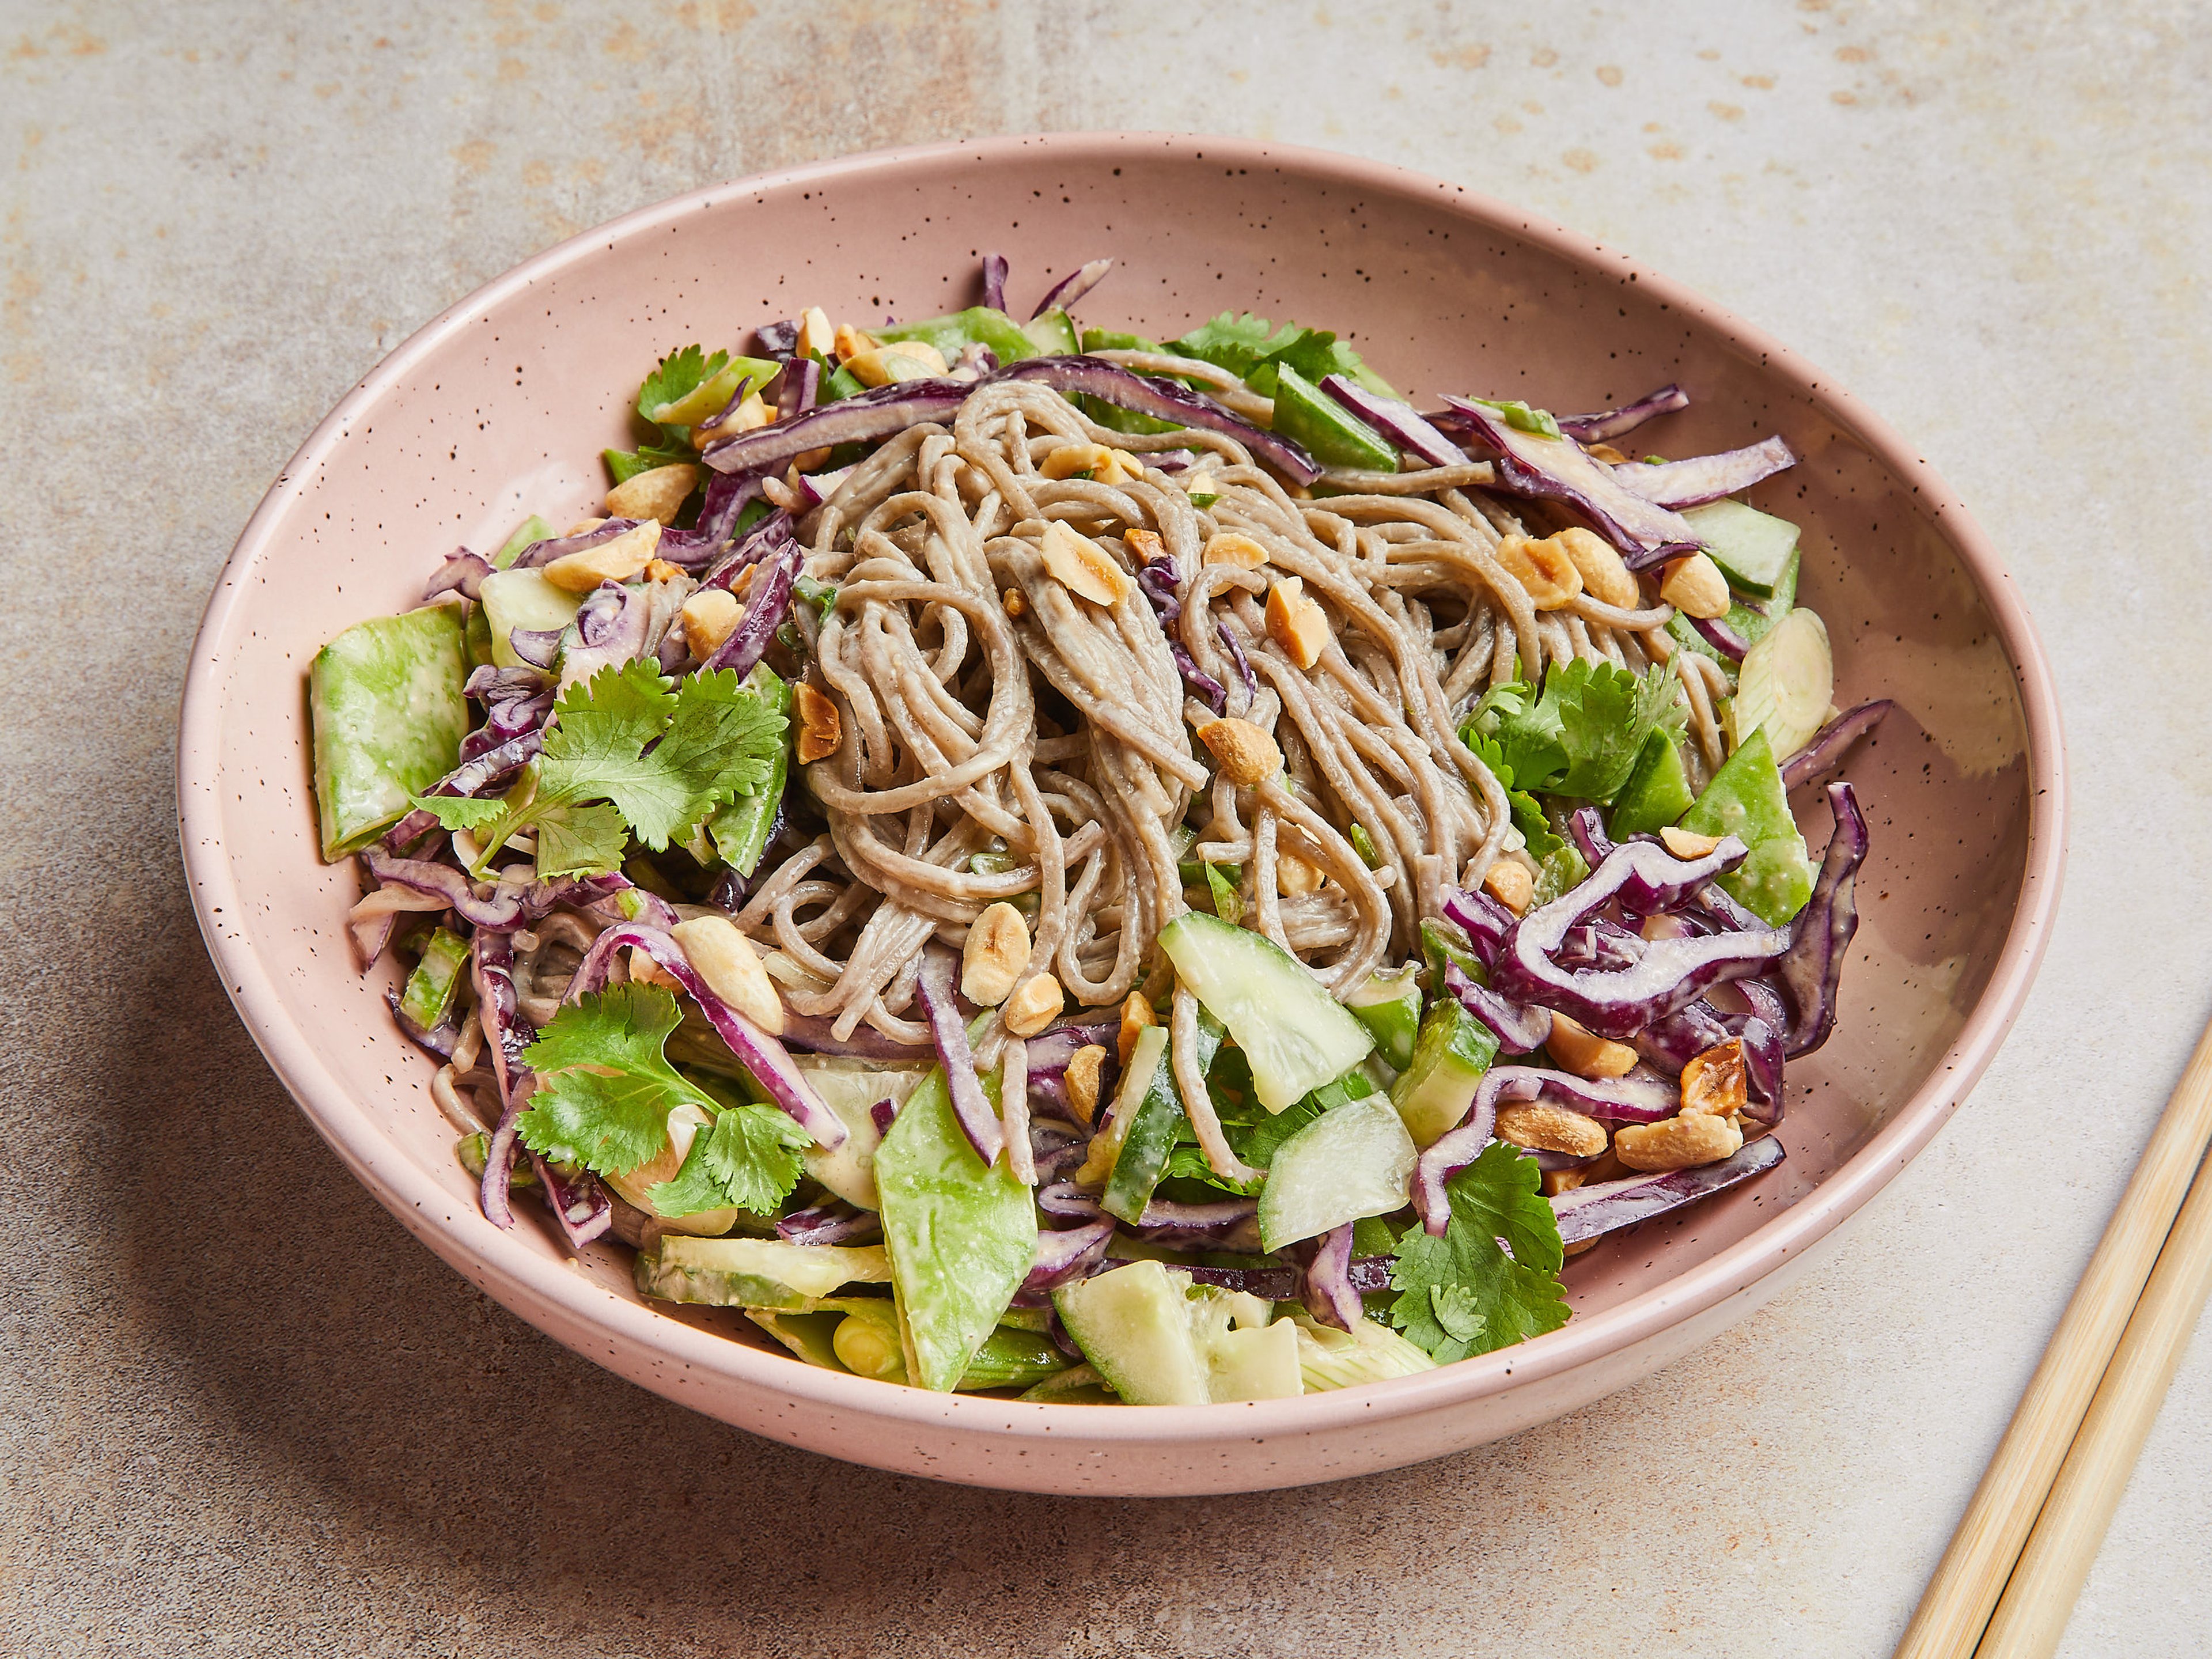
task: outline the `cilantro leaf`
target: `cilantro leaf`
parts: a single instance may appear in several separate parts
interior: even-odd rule
[[[1401,1293],[1390,1308],[1390,1322],[1443,1364],[1504,1346],[1560,1327],[1570,1316],[1557,1276],[1564,1257],[1553,1208],[1540,1194],[1540,1175],[1534,1160],[1498,1141],[1447,1184],[1452,1214],[1441,1240],[1416,1226],[1398,1241],[1391,1283]]]
[[[1673,675],[1662,665],[1640,676],[1612,664],[1578,659],[1553,666],[1545,676],[1541,696],[1531,703],[1519,682],[1486,694],[1469,716],[1468,741],[1488,738],[1511,777],[1508,787],[1589,799],[1607,800],[1626,782],[1638,751],[1653,730],[1677,730],[1684,717]]]
[[[648,422],[654,422],[656,411],[677,404],[722,370],[730,360],[727,351],[718,350],[708,358],[700,345],[693,343],[664,358],[641,384],[636,402],[637,413]]]
[[[670,1218],[732,1206],[763,1215],[773,1213],[795,1187],[804,1167],[799,1150],[812,1144],[811,1138],[783,1111],[748,1103],[721,1111],[710,1128],[699,1131],[676,1177],[649,1188],[647,1194],[657,1213]]]
[[[625,1175],[661,1152],[668,1143],[666,1116],[677,1105],[712,1103],[666,1061],[662,1046],[681,1019],[673,996],[656,987],[630,982],[562,1007],[523,1054],[523,1063],[538,1074],[538,1090],[517,1125],[523,1144],[537,1152],[611,1176]]]
[[[618,811],[605,803],[549,806],[535,815],[532,824],[538,841],[537,866],[542,876],[594,876],[617,873],[623,863],[629,835]]]
[[[410,801],[415,808],[431,813],[444,829],[475,830],[496,819],[507,810],[505,801],[498,797],[421,796],[410,794]]]

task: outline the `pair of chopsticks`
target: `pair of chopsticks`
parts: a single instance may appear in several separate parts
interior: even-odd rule
[[[2212,1285],[2212,1165],[2204,1162],[2212,1138],[2212,1024],[2208,1026],[1904,1637],[1894,1659],[2046,1659],[2057,1646]]]

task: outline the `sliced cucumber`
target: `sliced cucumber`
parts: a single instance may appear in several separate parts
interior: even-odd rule
[[[1115,1106],[1115,1121],[1120,1127],[1120,1143],[1101,1203],[1108,1213],[1133,1224],[1140,1218],[1169,1162],[1185,1114],[1175,1081],[1164,1028],[1147,1028],[1163,1030],[1163,1041],[1152,1046],[1158,1052],[1148,1072],[1140,1070],[1144,1058],[1141,1046],[1133,1048],[1128,1078],[1142,1080],[1143,1089],[1125,1113],[1124,1103],[1133,1092],[1133,1084],[1126,1079]]]
[[[555,538],[557,532],[553,526],[541,516],[533,514],[522,523],[489,561],[496,569],[503,570],[510,567],[517,557],[530,546],[539,541]]]
[[[1346,998],[1345,1006],[1373,1035],[1380,1055],[1395,1071],[1401,1071],[1410,1063],[1416,1045],[1422,1010],[1422,997],[1419,981],[1419,964],[1409,963],[1392,970],[1378,970]]]
[[[1681,828],[1705,836],[1735,835],[1751,849],[1741,866],[1720,878],[1722,887],[1770,924],[1778,926],[1794,917],[1811,896],[1814,878],[1807,849],[1788,805],[1786,789],[1764,731],[1756,731],[1732,754],[1680,821]]]
[[[1192,1404],[1294,1396],[1301,1391],[1295,1334],[1274,1335],[1271,1305],[1259,1298],[1210,1286],[1194,1289],[1187,1274],[1147,1259],[1054,1291],[1054,1307],[1091,1364],[1120,1399],[1130,1404]]]
[[[1286,1319],[1254,1328],[1225,1330],[1206,1345],[1209,1400],[1214,1403],[1297,1397],[1303,1392],[1302,1368],[1297,1328]]]
[[[1472,1105],[1476,1088],[1497,1055],[1498,1036],[1449,994],[1440,996],[1424,1018],[1413,1060],[1392,1088],[1390,1099],[1416,1146],[1426,1147],[1457,1125]]]
[[[1786,569],[1792,571],[1799,538],[1798,526],[1733,500],[1721,500],[1681,513],[1734,588],[1765,599],[1774,595]]]
[[[1065,310],[1056,307],[1022,325],[1022,331],[1032,343],[1038,354],[1048,356],[1073,355],[1080,351],[1079,337],[1070,317]]]
[[[425,1030],[434,1030],[445,1018],[457,994],[470,952],[469,943],[444,927],[434,929],[401,994],[401,1010]]]
[[[1437,1360],[1395,1331],[1363,1318],[1348,1332],[1319,1323],[1303,1310],[1293,1310],[1289,1318],[1280,1322],[1296,1329],[1303,1383],[1305,1392],[1317,1392],[1386,1380],[1436,1368]]]
[[[1326,1112],[1291,1138],[1275,1154],[1260,1197],[1258,1214],[1263,1249],[1271,1252],[1362,1218],[1389,1213],[1407,1205],[1418,1149],[1399,1114],[1385,1097],[1372,1095]]]
[[[311,667],[309,695],[321,855],[327,862],[355,851],[390,827],[410,810],[410,793],[424,788],[458,765],[460,742],[469,728],[460,607],[443,603],[356,623],[318,653]]]
[[[1777,761],[1786,760],[1809,741],[1825,722],[1833,698],[1833,661],[1826,630],[1819,615],[1808,610],[1794,609],[1750,648],[1739,670],[1737,690],[1728,708],[1727,723],[1731,746],[1740,747],[1753,731],[1764,731]]]
[[[479,588],[480,602],[489,629],[492,659],[497,666],[512,668],[526,665],[514,652],[509,635],[517,628],[534,632],[567,629],[574,623],[583,596],[558,589],[536,568],[497,571],[484,578]]]
[[[1326,991],[1309,969],[1263,936],[1193,910],[1179,916],[1161,931],[1159,940],[1182,981],[1227,1029],[1249,1063],[1259,1101],[1271,1113],[1280,1112],[1312,1090],[1343,1074],[1372,1050],[1375,1040],[1367,1029]]]
[[[853,1283],[890,1283],[891,1274],[886,1252],[882,1246],[800,1246],[768,1238],[702,1238],[670,1233],[660,1239],[657,1250],[639,1252],[635,1270],[635,1285],[641,1295],[677,1302],[804,1313],[840,1286]]]
[[[1397,448],[1372,428],[1287,365],[1278,363],[1273,424],[1273,431],[1300,444],[1323,465],[1395,473],[1399,465]]]
[[[872,1108],[884,1099],[902,1106],[928,1074],[929,1068],[884,1065],[835,1057],[794,1054],[793,1063],[848,1131],[845,1142],[831,1151],[811,1146],[801,1151],[808,1175],[838,1197],[869,1211],[880,1208],[873,1163],[883,1137],[874,1121]]]

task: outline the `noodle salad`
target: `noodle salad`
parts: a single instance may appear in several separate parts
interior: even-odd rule
[[[1835,710],[1826,629],[1796,599],[1798,531],[1739,498],[1796,460],[1782,439],[1690,459],[1641,453],[1689,397],[1679,387],[1581,416],[1470,393],[1419,412],[1331,332],[1231,312],[1164,343],[1073,319],[1110,262],[1084,265],[1017,323],[995,255],[974,308],[864,331],[815,310],[757,329],[748,356],[684,344],[642,380],[635,449],[608,451],[604,517],[525,523],[497,552],[446,557],[414,610],[349,627],[315,658],[309,688],[322,855],[358,860],[366,890],[349,918],[365,969],[398,957],[393,1017],[438,1065],[431,1086],[495,1227],[542,1208],[570,1249],[625,1244],[644,1297],[733,1308],[804,1363],[912,1385],[1072,1403],[1188,1404],[1282,1397],[1407,1375],[1527,1340],[1568,1321],[1562,1263],[1615,1232],[1756,1177],[1783,1161],[1784,1066],[1830,1036],[1868,831],[1848,782],[1826,784],[1832,838],[1808,854],[1789,798],[1826,780],[1889,705]]]

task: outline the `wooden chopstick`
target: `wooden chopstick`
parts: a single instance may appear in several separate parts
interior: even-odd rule
[[[1895,1651],[1896,1659],[1966,1659],[1974,1655],[2130,1319],[2212,1138],[2212,1025],[2207,1026],[1990,1463]]]
[[[2054,1652],[2212,1287],[2212,1160],[2200,1170],[1979,1646],[1975,1659],[2046,1659]]]

